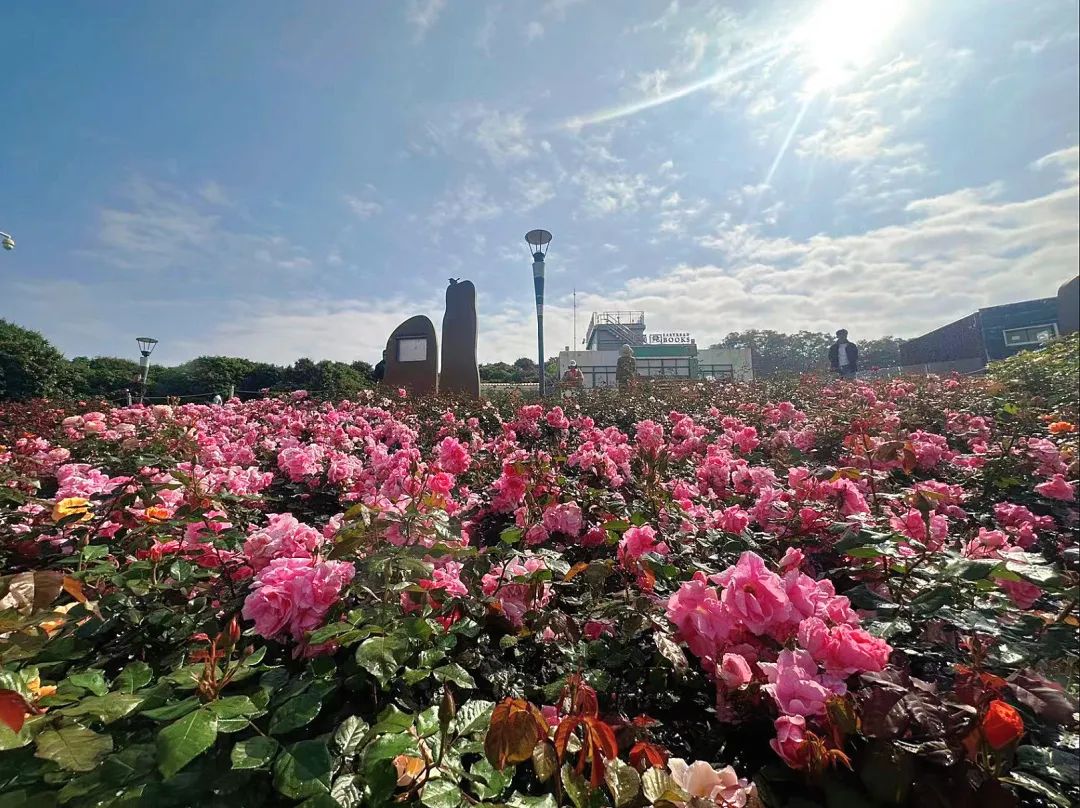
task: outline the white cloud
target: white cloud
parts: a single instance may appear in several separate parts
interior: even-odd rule
[[[121,203],[100,209],[94,244],[81,252],[122,270],[157,271],[182,267],[185,272],[239,273],[252,269],[278,268],[286,270],[307,269],[311,264],[303,249],[284,237],[272,232],[259,232],[250,225],[241,228],[226,218],[219,202],[208,202],[205,184],[197,193],[191,193],[175,185],[136,175],[123,186],[120,193]]]
[[[1067,182],[1073,184],[1080,182],[1080,146],[1075,145],[1054,152],[1043,157],[1033,163],[1032,167],[1039,170],[1044,170],[1048,168],[1055,168],[1060,171]]]
[[[409,0],[406,13],[407,20],[414,28],[415,37],[417,41],[422,40],[428,31],[433,27],[444,8],[446,0]]]
[[[490,195],[486,186],[474,176],[470,175],[464,179],[460,185],[447,190],[434,206],[428,218],[428,223],[435,228],[457,223],[471,224],[498,216],[502,211],[501,207]]]
[[[383,206],[379,203],[369,198],[364,198],[356,195],[346,194],[343,198],[350,209],[356,217],[362,220],[367,220],[382,212]],[[371,196],[375,190],[373,186],[367,185],[365,188],[365,196]]]
[[[203,183],[199,190],[199,195],[207,202],[211,204],[223,207],[231,206],[233,202],[223,187],[215,181],[210,180]]]
[[[542,23],[534,20],[529,22],[526,27],[525,32],[527,41],[531,42],[544,36],[545,29]]]
[[[505,113],[480,107],[472,127],[471,138],[487,155],[496,166],[502,166],[528,158],[531,153],[531,141],[527,133],[523,113]]]

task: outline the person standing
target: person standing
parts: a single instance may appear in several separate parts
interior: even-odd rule
[[[829,349],[829,358],[831,369],[843,378],[853,378],[857,375],[858,357],[858,349],[856,345],[848,341],[848,333],[846,329],[841,329],[836,332],[837,340]]]
[[[381,358],[373,369],[371,376],[372,380],[376,383],[380,383],[384,380],[386,365],[386,350],[384,350]]]
[[[575,360],[571,360],[567,369],[563,376],[562,382],[564,387],[569,388],[582,388],[584,380],[582,372],[578,367]]]
[[[624,389],[628,388],[632,385],[637,374],[636,365],[636,360],[634,356],[633,350],[629,344],[624,344],[621,349],[616,368],[616,378],[617,384],[620,389]]]

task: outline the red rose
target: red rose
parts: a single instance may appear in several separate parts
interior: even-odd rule
[[[1015,708],[1002,700],[991,700],[988,710],[981,723],[981,728],[983,736],[991,748],[999,750],[1018,740],[1024,733],[1024,726],[1022,718]]]

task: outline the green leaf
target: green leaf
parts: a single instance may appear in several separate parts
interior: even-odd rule
[[[141,661],[135,661],[128,664],[117,677],[114,684],[121,693],[131,694],[150,683],[153,676],[152,670],[149,665]]]
[[[359,777],[353,774],[344,774],[338,776],[334,781],[330,791],[330,797],[342,808],[353,808],[361,803],[363,797],[362,784]]]
[[[509,784],[514,772],[514,766],[508,766],[506,770],[500,771],[494,768],[486,758],[482,758],[471,766],[469,774],[474,780],[474,788],[477,794],[481,799],[486,800],[497,798],[506,788]]]
[[[641,791],[641,779],[636,769],[616,758],[607,762],[605,773],[605,781],[612,795],[616,808],[621,808],[633,802]]]
[[[557,804],[554,798],[551,794],[547,794],[540,797],[522,795],[515,793],[505,804],[510,808],[557,808]]]
[[[435,678],[441,682],[450,681],[466,689],[474,689],[476,684],[473,678],[463,667],[456,663],[452,663],[435,669],[434,674]]]
[[[291,745],[284,750],[275,761],[273,782],[276,789],[285,796],[295,799],[301,799],[323,793],[329,793],[332,763],[332,759],[325,743],[317,740],[304,740]]]
[[[217,738],[217,717],[207,709],[199,709],[181,718],[160,730],[157,735],[158,768],[165,779],[171,778],[192,760],[212,746]]]
[[[532,752],[532,760],[534,772],[539,782],[544,783],[554,775],[558,769],[558,762],[555,750],[550,740],[545,738],[538,741]]]
[[[145,699],[141,696],[113,692],[103,696],[92,696],[84,698],[78,703],[72,706],[66,707],[58,711],[62,715],[71,716],[92,715],[107,724],[124,717],[135,711]]]
[[[350,757],[358,752],[369,731],[369,725],[357,716],[350,716],[342,722],[334,733],[331,743],[331,749],[334,754],[343,758]]]
[[[414,719],[412,714],[402,712],[395,705],[390,705],[379,715],[377,723],[372,728],[373,734],[382,734],[403,732],[407,730],[412,726]]]
[[[260,735],[238,742],[233,748],[231,753],[232,769],[264,769],[269,765],[280,746],[275,739]]]
[[[181,701],[165,705],[161,707],[145,710],[140,714],[152,719],[162,721],[170,721],[183,716],[198,708],[200,704],[198,697],[192,696]]]
[[[88,670],[69,676],[66,681],[73,685],[90,691],[98,696],[104,696],[108,691],[108,687],[101,670]]]
[[[231,719],[250,716],[259,712],[259,708],[254,704],[248,696],[231,696],[218,699],[208,704],[207,708],[220,719]]]
[[[269,730],[270,734],[284,734],[309,724],[318,714],[322,708],[322,698],[320,694],[308,691],[301,694],[289,700],[275,711],[270,721]]]
[[[421,798],[421,803],[429,808],[458,808],[462,803],[464,799],[460,790],[456,783],[447,779],[437,778],[431,780],[424,786]]]
[[[358,646],[356,654],[357,664],[373,676],[385,687],[401,667],[407,652],[406,642],[401,638],[393,636],[371,637]]]
[[[642,776],[642,792],[648,801],[653,803],[663,800],[668,802],[681,803],[689,801],[689,796],[675,782],[667,772],[658,768],[649,768]]]
[[[1039,778],[1018,771],[1014,771],[1009,775],[1001,778],[1001,782],[1015,785],[1042,796],[1061,808],[1069,808],[1073,805],[1069,799],[1055,790]]]
[[[93,771],[101,759],[114,748],[111,736],[96,733],[78,724],[74,724],[56,729],[46,729],[35,738],[36,748],[35,757],[53,761],[66,771],[85,772]]]
[[[507,544],[515,544],[521,541],[524,535],[524,531],[518,527],[509,527],[500,532],[500,540]]]
[[[593,790],[581,774],[579,774],[566,763],[561,769],[561,778],[566,793],[570,798],[576,808],[592,808],[597,805],[603,805],[603,796],[599,789]]]
[[[415,741],[410,735],[403,733],[391,735],[384,735],[377,738],[365,747],[364,754],[365,768],[378,760],[391,759],[398,755],[411,750],[415,751]]]
[[[459,708],[454,724],[454,732],[458,735],[470,735],[486,729],[490,722],[492,712],[495,706],[493,702],[482,700],[473,700],[466,703]]]
[[[1058,782],[1075,786],[1080,784],[1080,758],[1074,753],[1059,749],[1029,746],[1025,745],[1018,748],[1016,752],[1018,767],[1027,771],[1043,775]]]

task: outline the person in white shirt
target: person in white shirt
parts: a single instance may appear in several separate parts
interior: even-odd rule
[[[829,349],[829,359],[832,370],[843,378],[853,378],[857,375],[858,357],[858,347],[847,339],[848,333],[846,329],[841,329],[836,332],[837,340]]]

